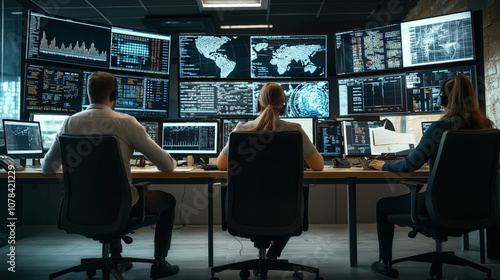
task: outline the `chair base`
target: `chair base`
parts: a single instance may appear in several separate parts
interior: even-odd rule
[[[301,275],[298,271],[305,271],[315,273],[317,280],[320,280],[319,274],[319,270],[318,268],[291,263],[286,260],[264,259],[255,259],[251,260],[228,264],[220,266],[214,267],[211,269],[211,273],[212,279],[219,279],[214,277],[216,273],[221,272],[227,270],[241,270],[240,274],[240,278],[247,279],[250,275],[249,270],[257,271],[260,276],[261,280],[267,280],[267,273],[269,270],[290,271],[294,272],[294,279],[302,279]]]
[[[452,252],[439,252],[435,251],[435,252],[426,253],[394,260],[390,262],[391,268],[393,264],[405,261],[427,262],[431,264],[430,271],[430,275],[431,279],[442,279],[442,268],[443,264],[447,264],[464,266],[468,266],[486,273],[487,275],[487,279],[491,279],[491,269],[481,265],[457,256]]]
[[[89,279],[96,275],[96,270],[102,270],[103,275],[102,280],[109,280],[111,274],[118,280],[124,280],[121,274],[117,269],[117,265],[121,263],[131,262],[154,263],[154,260],[150,259],[134,258],[102,258],[82,259],[81,264],[60,271],[52,274],[48,278],[52,280],[55,278],[71,272],[81,272],[85,271]]]

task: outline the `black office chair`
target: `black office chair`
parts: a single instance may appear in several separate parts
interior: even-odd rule
[[[110,258],[110,241],[120,239],[129,244],[133,239],[126,235],[139,228],[156,224],[160,216],[155,215],[145,215],[144,190],[148,183],[137,184],[140,195],[139,202],[132,208],[131,203],[131,193],[117,138],[111,135],[63,135],[59,137],[62,158],[64,181],[64,195],[60,210],[59,227],[69,233],[79,234],[93,239],[102,243],[102,257],[94,259],[82,259],[79,265],[51,274],[50,280],[70,272],[79,272],[86,271],[86,275],[90,278],[96,275],[96,270],[102,270],[103,279],[109,279],[111,274],[118,280],[124,279],[117,268],[118,264],[128,262],[140,262],[153,263],[153,259],[125,258]]]
[[[402,182],[410,188],[411,194],[411,214],[391,214],[386,218],[391,222],[398,225],[412,227],[413,229],[408,235],[413,239],[419,232],[436,240],[436,251],[395,260],[390,263],[391,267],[397,263],[408,260],[432,263],[430,270],[431,279],[442,279],[442,264],[451,264],[471,267],[487,273],[488,280],[491,276],[491,269],[465,259],[455,256],[453,252],[442,252],[442,244],[449,236],[456,237],[472,231],[486,228],[494,224],[496,215],[495,191],[500,147],[500,130],[494,130],[449,130],[444,133],[440,144],[435,164],[428,180],[425,195],[425,199],[428,215],[417,214],[415,205],[417,200],[418,192],[423,185],[418,183],[408,182]]]
[[[222,190],[222,228],[234,236],[249,238],[259,250],[259,259],[246,261],[214,267],[211,271],[212,280],[216,279],[215,273],[227,270],[240,270],[240,279],[247,279],[250,275],[250,269],[263,280],[267,279],[267,270],[276,270],[293,271],[293,279],[302,279],[302,271],[308,271],[316,274],[316,279],[321,279],[317,268],[290,263],[286,260],[266,259],[266,251],[270,246],[272,238],[287,236],[297,236],[308,229],[307,210],[308,188],[303,188],[303,162],[302,135],[298,132],[279,132],[271,133],[233,132],[230,136],[228,158],[228,170],[227,203],[226,198],[226,191]]]

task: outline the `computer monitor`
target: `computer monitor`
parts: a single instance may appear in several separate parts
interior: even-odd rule
[[[341,122],[336,121],[332,120],[318,120],[316,123],[316,140],[315,145],[318,151],[324,158],[341,157],[343,149],[342,141],[342,136],[341,131],[342,129]]]
[[[182,118],[205,118],[228,117],[254,117],[254,111],[253,88],[251,82],[232,82],[228,81],[224,82],[207,81],[203,82],[179,82],[179,116]]]
[[[401,30],[403,57],[403,66],[408,67],[431,64],[462,61],[474,59],[474,47],[472,21],[470,11],[410,21],[401,22]]]
[[[72,114],[80,111],[82,104],[82,97],[86,95],[83,88],[83,72],[59,67],[45,66],[37,64],[27,64],[24,69],[26,74],[24,80],[23,91],[22,93],[23,111],[28,112],[38,112],[53,113]]]
[[[28,26],[26,58],[40,60],[62,63],[69,65],[81,65],[102,68],[109,68],[110,38],[110,27],[95,24],[67,18],[51,16],[31,11],[28,16]]]
[[[228,142],[230,133],[234,130],[237,124],[241,122],[248,122],[252,120],[254,120],[250,118],[223,118],[222,121],[222,147],[224,147],[227,143]]]
[[[338,75],[342,74],[402,68],[403,64],[402,58],[401,35],[400,24],[394,24],[385,26],[361,30],[354,30],[335,34],[335,51],[336,71]]]
[[[383,127],[384,125],[384,121],[342,121],[342,133],[344,141],[344,152],[345,156],[367,156],[381,154],[379,153],[375,153],[372,151],[373,141],[372,135],[370,131],[371,129]]]
[[[160,141],[160,134],[161,134],[159,129],[160,127],[159,122],[151,121],[139,121],[139,122],[144,128],[146,132],[151,138],[153,141],[159,145]],[[133,156],[143,156],[143,154],[137,151],[134,151]]]
[[[218,35],[214,36],[204,35],[179,35],[179,74],[180,78],[238,78],[245,79],[250,77],[250,47],[249,36],[222,36]]]
[[[128,114],[140,118],[150,118],[165,119],[168,115],[168,106],[169,80],[164,78],[144,77],[115,74],[118,85],[118,97],[116,102],[115,111]],[[86,93],[82,98],[83,102],[82,109],[85,109],[91,104]],[[90,72],[84,72],[85,78],[84,91],[86,91],[88,77],[93,73]]]
[[[185,156],[189,155],[205,157],[217,156],[219,151],[219,125],[218,121],[166,121],[162,123],[162,142],[161,147],[174,156]]]
[[[422,136],[431,125],[431,124],[435,122],[421,122],[422,134]]]
[[[291,122],[300,124],[303,130],[308,137],[310,141],[314,144],[315,142],[315,118],[282,118],[283,121]]]
[[[289,117],[298,118],[305,117],[328,118],[330,114],[330,98],[329,85],[328,81],[276,81],[275,83],[279,84],[284,90],[287,101],[287,107],[284,117]],[[254,99],[253,103],[257,104],[259,93],[261,89],[266,83],[264,82],[253,82],[254,90]],[[254,108],[254,115],[259,115],[256,105]]]
[[[475,84],[475,66],[469,66],[457,67],[442,69],[425,70],[406,72],[406,79],[407,105],[407,111],[411,113],[423,113],[442,112],[444,109],[439,106],[438,100],[442,84],[447,80],[455,77],[459,73],[466,75],[471,81],[474,86]]]
[[[158,74],[169,75],[170,54],[171,44],[171,36],[169,35],[112,27],[111,33],[110,63],[109,68],[119,70]]]
[[[52,145],[59,130],[62,124],[68,117],[68,115],[63,115],[41,114],[32,114],[32,120],[40,123],[42,138],[43,146],[45,151],[48,151]]]
[[[392,74],[386,75],[340,79],[338,81],[339,105],[339,115],[343,116],[347,115],[368,114],[383,114],[390,113],[405,112],[405,103],[403,86],[404,82],[404,74]]]
[[[5,146],[6,154],[14,158],[42,158],[44,157],[40,123],[32,121],[10,120],[4,119],[3,122]]]
[[[327,78],[327,69],[326,65],[327,57],[327,35],[290,35],[286,36],[250,36],[251,54],[251,78]]]

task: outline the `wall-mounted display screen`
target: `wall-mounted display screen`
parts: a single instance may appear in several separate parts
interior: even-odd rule
[[[24,89],[23,110],[31,112],[42,112],[63,113],[72,114],[80,111],[82,104],[82,97],[86,95],[82,87],[84,82],[82,72],[63,68],[28,64],[25,71],[26,75]]]
[[[179,36],[179,74],[180,78],[250,78],[250,53],[249,36],[214,36],[202,35],[200,36],[190,35]]]
[[[252,83],[246,82],[220,82],[208,81],[206,82],[180,82],[179,87],[179,115],[183,118],[206,118],[222,116],[253,116],[254,112],[253,95]]]
[[[400,24],[396,24],[369,29],[344,32],[335,34],[335,52],[336,68],[337,74],[355,73],[362,72],[401,68],[403,67]]]
[[[474,86],[475,82],[475,66],[467,66],[463,67],[458,67],[446,69],[440,69],[406,72],[406,79],[407,103],[407,112],[440,112],[444,110],[438,105],[438,100],[442,84],[447,80],[455,77],[459,73],[466,75],[471,81]]]
[[[326,35],[307,35],[303,36],[296,35],[290,36],[250,36],[251,54],[251,78],[327,78],[327,69],[326,65],[327,57],[327,39]]]
[[[110,54],[110,69],[124,70],[138,72],[152,73],[168,75],[169,71],[171,35],[157,34],[120,28],[112,27],[111,32],[112,32]]]
[[[116,103],[115,111],[128,114],[137,117],[167,118],[168,100],[169,80],[165,79],[144,77],[119,75],[115,75],[118,85],[118,97]],[[82,109],[86,109],[90,103],[86,94],[82,99],[83,101]],[[84,92],[86,92],[86,82],[91,72],[85,72]]]
[[[27,58],[57,62],[72,65],[81,65],[105,68],[109,67],[110,35],[110,28],[69,19],[65,19],[46,15],[34,12],[31,12],[29,16],[29,22],[27,38]]]
[[[326,118],[330,116],[329,87],[329,83],[326,81],[275,81],[284,89],[287,101],[287,106],[284,117],[309,117]],[[257,104],[259,93],[265,82],[253,82],[254,90],[254,103]],[[259,115],[259,112],[255,110],[255,115]]]
[[[338,81],[339,103],[339,115],[350,115],[371,113],[376,114],[403,112],[405,111],[405,102],[403,86],[404,84],[404,74],[395,74],[393,75],[388,75],[340,79]]]
[[[403,66],[407,67],[430,64],[461,61],[474,59],[474,50],[472,26],[471,11],[458,13],[406,22],[401,23],[403,54]]]

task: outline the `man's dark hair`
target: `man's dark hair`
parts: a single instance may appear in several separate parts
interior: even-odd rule
[[[114,75],[110,73],[102,71],[97,71],[89,76],[87,84],[88,94],[91,103],[101,103],[106,100],[109,100],[111,92],[117,89],[117,83],[116,79]]]

